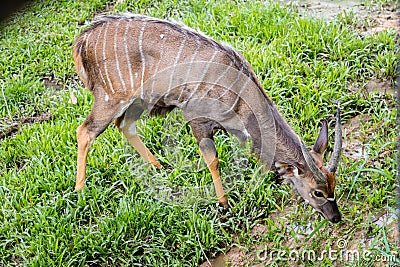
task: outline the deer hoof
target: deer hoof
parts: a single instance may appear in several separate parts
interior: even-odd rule
[[[78,191],[79,191],[83,190],[84,186],[83,184],[78,184],[75,186],[75,190]]]
[[[225,209],[229,209],[229,205],[228,200],[225,196],[219,200],[219,205]]]

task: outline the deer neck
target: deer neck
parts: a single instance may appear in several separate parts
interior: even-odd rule
[[[304,163],[304,158],[302,154],[300,142],[298,137],[280,113],[273,102],[267,96],[267,104],[264,111],[260,111],[259,114],[270,114],[267,121],[260,123],[256,116],[250,116],[247,121],[247,126],[246,128],[251,137],[253,145],[253,152],[257,158],[258,157],[262,164],[269,166],[274,166],[274,163],[278,161]]]

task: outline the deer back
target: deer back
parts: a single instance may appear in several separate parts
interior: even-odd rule
[[[198,73],[198,69],[188,70],[199,62],[206,62],[210,65],[219,64],[231,67],[243,73],[253,81],[259,84],[250,66],[244,57],[228,46],[218,43],[200,33],[180,24],[139,15],[125,14],[126,15],[104,17],[83,32],[76,40],[74,47],[74,60],[78,74],[88,88],[93,91],[100,87],[110,98],[127,99],[137,96],[151,98],[155,92],[158,96],[167,94],[175,100],[185,101],[190,96],[203,94],[206,88],[205,84],[201,85],[201,77],[204,73]],[[184,91],[173,88],[172,79],[178,75],[181,80],[179,85],[186,86]],[[183,64],[188,71],[184,74],[175,72],[175,67]],[[169,73],[164,75],[161,84],[156,76],[167,69]],[[224,94],[223,88],[216,87],[213,91],[214,94]],[[157,80],[158,86],[151,85]],[[225,92],[227,97],[233,95]],[[190,84],[196,80],[197,84]],[[144,86],[147,81],[149,86]],[[148,81],[153,77],[154,81]],[[197,90],[193,94],[192,90]]]

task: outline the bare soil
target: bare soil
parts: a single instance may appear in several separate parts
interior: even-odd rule
[[[400,32],[400,21],[396,7],[388,4],[380,7],[376,6],[369,6],[363,3],[363,1],[357,0],[341,0],[337,1],[323,0],[318,1],[314,0],[310,0],[288,1],[284,0],[283,3],[289,3],[299,8],[300,13],[306,16],[311,16],[324,19],[329,21],[341,14],[355,14],[354,18],[365,22],[360,26],[359,30],[361,34],[374,34],[381,31],[391,29],[395,30],[396,32]]]
[[[16,135],[18,133],[19,129],[22,125],[35,123],[39,123],[50,120],[53,116],[50,112],[44,112],[46,113],[39,114],[35,116],[23,118],[21,121],[17,121],[9,122],[8,125],[7,129],[3,131],[0,131],[0,140],[5,138],[8,137]]]

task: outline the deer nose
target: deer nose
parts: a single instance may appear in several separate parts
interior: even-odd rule
[[[331,220],[332,223],[337,223],[341,221],[341,218],[339,214],[338,216],[334,216]]]

